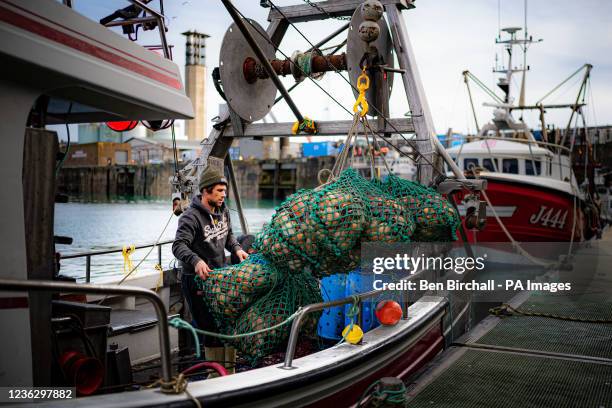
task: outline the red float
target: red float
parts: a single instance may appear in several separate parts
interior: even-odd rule
[[[396,324],[401,319],[403,314],[401,306],[397,302],[388,300],[385,300],[378,303],[375,310],[375,314],[379,322],[383,325],[387,325],[391,326]]]
[[[133,129],[137,126],[138,122],[139,121],[115,121],[111,122],[106,122],[107,126],[114,131],[119,132],[129,131]]]

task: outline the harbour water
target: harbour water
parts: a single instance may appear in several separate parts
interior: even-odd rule
[[[57,245],[56,250],[64,256],[73,254],[99,250],[106,250],[125,246],[149,244],[155,242],[161,233],[161,241],[173,240],[179,218],[171,214],[171,207],[167,200],[132,200],[119,199],[109,202],[80,202],[58,203],[55,207],[55,235],[73,237],[73,245]],[[111,279],[115,279],[123,274],[124,260],[121,253],[95,256],[91,258],[91,273],[92,281],[99,282]],[[269,221],[274,211],[276,202],[267,200],[251,201],[246,200],[243,205],[250,233],[258,233],[265,223]],[[61,274],[77,278],[81,282],[85,280],[85,257],[72,259],[62,259],[61,264]],[[138,269],[137,274],[153,273],[158,260],[156,247]],[[170,245],[163,245],[162,250],[162,268],[167,269],[174,267],[174,260]],[[242,233],[235,204],[228,200],[234,233],[237,236]],[[130,257],[135,266],[151,249],[139,249]]]

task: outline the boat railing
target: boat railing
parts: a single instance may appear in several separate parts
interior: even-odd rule
[[[161,368],[162,379],[164,384],[168,384],[172,378],[170,351],[170,343],[168,319],[166,312],[165,305],[161,298],[153,290],[130,286],[82,284],[40,280],[28,280],[0,279],[0,290],[4,291],[31,292],[50,292],[54,293],[63,292],[108,295],[139,296],[149,300],[153,305],[157,317],[159,328],[159,337]]]
[[[85,271],[85,283],[91,283],[91,257],[117,253],[123,253],[123,247],[117,247],[103,250],[88,251],[80,253],[70,254],[61,256],[61,259],[68,259],[85,258],[86,262]],[[167,240],[165,241],[161,241],[154,243],[140,245],[133,247],[136,249],[143,249],[157,246],[158,250],[157,252],[158,264],[162,266],[162,246],[173,243],[175,240]]]
[[[483,136],[485,135],[477,136],[472,136],[460,135],[462,140],[467,140],[471,141],[484,140],[488,139],[493,140],[508,141],[539,146],[544,147],[552,148],[561,150],[570,155],[571,153],[571,149],[565,146],[553,143],[535,140],[530,140],[522,138],[514,138],[494,136]]]
[[[365,299],[373,298],[383,293],[385,289],[379,289],[353,295],[353,296],[331,301],[312,304],[300,308],[297,315],[292,324],[285,356],[284,364],[279,368],[286,369],[290,369],[297,368],[292,366],[296,348],[300,328],[305,317],[310,313],[323,310],[331,307],[340,306],[353,303],[360,309],[361,302]],[[401,291],[402,299],[403,317],[407,319],[408,300],[406,291]],[[410,282],[418,277],[426,270],[422,269],[408,276],[399,280]],[[361,313],[358,318],[361,319]]]

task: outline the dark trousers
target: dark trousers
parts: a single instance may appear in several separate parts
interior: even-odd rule
[[[198,293],[199,289],[195,281],[195,275],[183,273],[181,277],[181,284],[182,292],[190,311],[192,318],[192,325],[197,328],[203,330],[218,333],[218,331],[212,315],[207,305],[203,300],[202,295]],[[202,336],[202,345],[209,347],[218,347],[223,346],[222,342],[216,337],[200,335]]]

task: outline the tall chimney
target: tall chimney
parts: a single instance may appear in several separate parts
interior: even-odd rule
[[[206,71],[205,58],[206,51],[205,44],[208,35],[194,31],[188,31],[181,34],[186,36],[185,80],[186,84],[186,93],[193,103],[195,116],[194,119],[186,121],[186,132],[188,140],[200,141],[205,137],[206,127],[205,88]]]

